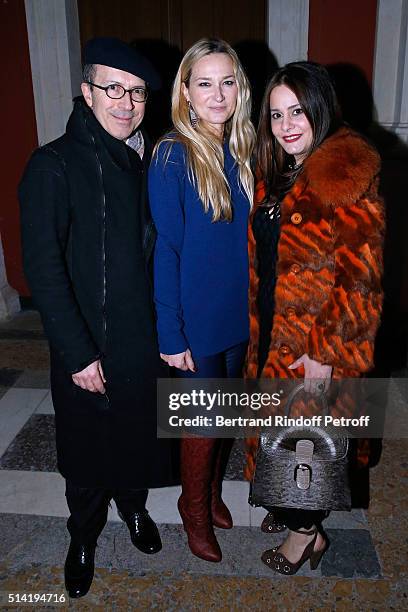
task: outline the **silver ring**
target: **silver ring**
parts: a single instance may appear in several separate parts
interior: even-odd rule
[[[322,392],[324,391],[325,385],[324,383],[320,383],[318,384],[317,385],[317,389]]]

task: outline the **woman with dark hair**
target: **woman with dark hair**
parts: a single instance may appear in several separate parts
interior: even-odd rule
[[[370,145],[358,135],[342,124],[335,93],[328,74],[324,67],[311,62],[294,62],[278,70],[267,87],[262,106],[256,150],[257,177],[258,181],[250,231],[250,318],[251,334],[247,365],[247,377],[286,378],[304,378],[305,391],[318,395],[327,389],[331,378],[357,377],[372,368],[374,340],[379,323],[382,301],[381,279],[384,212],[377,193],[379,157]],[[261,558],[271,569],[284,574],[294,574],[308,558],[314,570],[328,545],[320,525],[327,513],[325,508],[315,511],[274,508],[263,523],[263,530],[279,531],[289,527],[289,535],[280,547],[265,552]],[[257,441],[253,439],[248,442],[247,478],[252,478]]]

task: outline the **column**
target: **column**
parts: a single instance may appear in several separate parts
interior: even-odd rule
[[[308,48],[309,8],[309,0],[268,0],[268,35],[267,37],[269,48],[276,58],[280,66],[292,61],[303,60],[307,60]]]
[[[374,70],[374,98],[377,114],[377,120],[381,125],[397,134],[404,142],[408,144],[408,46],[407,42],[408,24],[408,0],[378,0],[376,43]]]
[[[0,236],[0,320],[4,320],[20,311],[20,304],[17,292],[8,284],[7,279],[2,246],[1,235]]]
[[[36,115],[38,135],[38,140],[40,145],[55,139],[64,133],[67,120],[72,109],[72,98],[80,94],[81,70],[79,26],[77,4],[76,0],[25,0],[26,14]]]

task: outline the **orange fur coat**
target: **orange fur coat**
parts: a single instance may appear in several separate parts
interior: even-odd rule
[[[314,360],[333,366],[333,377],[356,377],[372,368],[375,336],[380,320],[382,301],[382,258],[384,227],[384,209],[377,192],[380,163],[378,155],[368,143],[348,128],[341,128],[305,160],[303,170],[281,204],[281,231],[278,246],[277,279],[275,294],[275,310],[269,355],[261,377],[295,378],[304,376],[303,368],[289,371],[288,366],[305,352]],[[250,342],[247,360],[246,377],[253,378],[257,377],[259,330],[257,307],[258,279],[256,269],[256,245],[251,227],[249,233],[250,280]],[[252,477],[257,441],[253,439],[249,444],[248,463],[245,476]],[[255,207],[264,197],[263,187],[261,182],[257,189]]]

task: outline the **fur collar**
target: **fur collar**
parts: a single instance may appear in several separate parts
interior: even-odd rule
[[[307,158],[304,164],[304,170],[299,176],[296,182],[301,191],[307,188],[316,193],[321,201],[328,204],[341,205],[348,204],[357,200],[369,190],[370,186],[380,169],[380,159],[377,153],[370,144],[359,135],[348,128],[342,127],[334,134],[325,140],[321,146]]]

